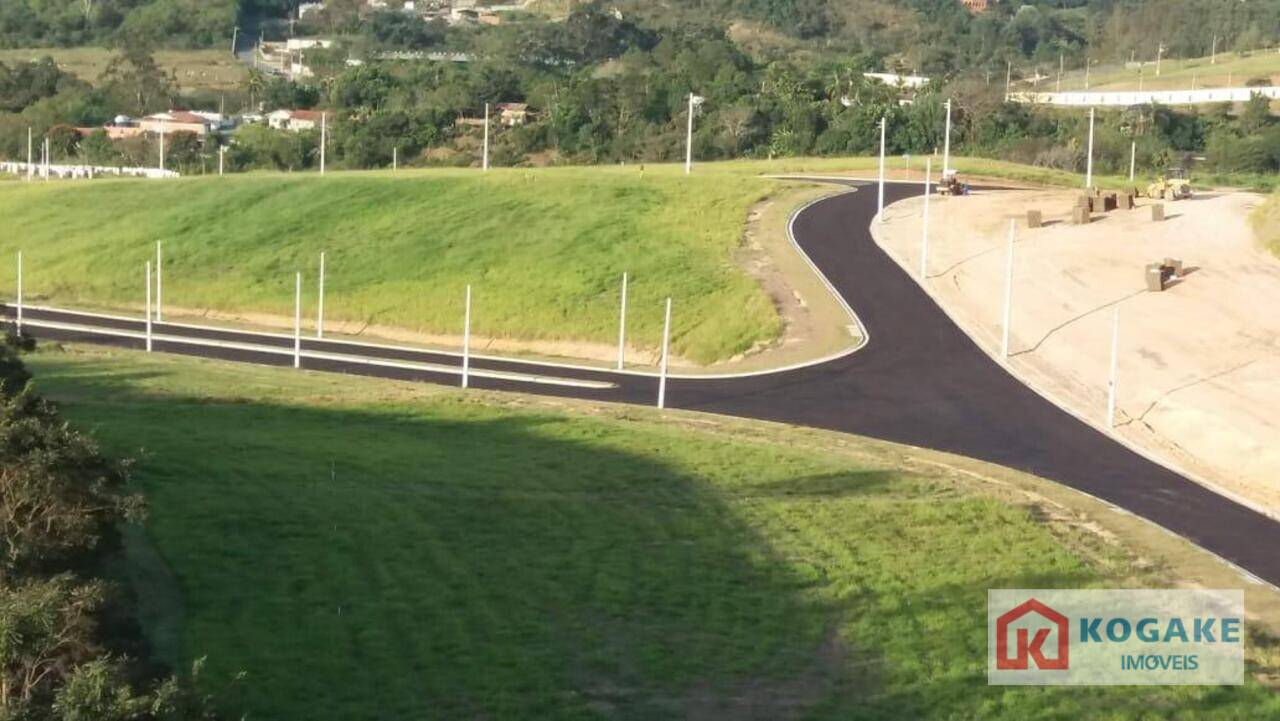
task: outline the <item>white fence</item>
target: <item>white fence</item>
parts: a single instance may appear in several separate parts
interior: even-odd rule
[[[152,179],[180,178],[179,172],[156,168],[78,165],[52,164],[46,166],[38,163],[30,165],[26,162],[0,161],[0,171],[24,176],[29,173],[35,177],[51,177],[63,179],[90,179],[101,176],[140,177]]]
[[[1256,93],[1274,100],[1280,99],[1280,86],[1256,87],[1222,88],[1191,90],[1114,91],[1030,92],[1015,92],[1009,94],[1009,101],[1023,103],[1062,106],[1130,106],[1157,103],[1165,105],[1188,105],[1227,102],[1246,102]]]

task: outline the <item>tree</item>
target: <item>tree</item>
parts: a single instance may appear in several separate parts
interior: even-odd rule
[[[155,61],[148,48],[140,45],[126,45],[116,54],[98,81],[127,113],[140,115],[169,109],[176,95],[176,78],[170,73],[164,72]]]

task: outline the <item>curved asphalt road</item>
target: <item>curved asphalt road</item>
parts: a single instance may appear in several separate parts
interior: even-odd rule
[[[828,362],[792,370],[734,378],[669,378],[666,398],[671,407],[818,427],[956,453],[1033,473],[1090,494],[1161,525],[1275,585],[1280,585],[1280,523],[1211,491],[1130,450],[1052,404],[1018,381],[977,347],[870,237],[869,222],[876,210],[876,193],[855,191],[816,202],[794,219],[794,238],[860,318],[871,340],[862,350]],[[529,362],[473,358],[471,368],[609,383],[603,388],[537,384],[506,378],[471,376],[473,387],[652,405],[658,381],[650,375],[561,367]],[[310,369],[455,384],[460,360],[455,354],[365,346],[357,343],[304,340],[303,350],[348,355],[344,358],[304,357],[303,366]],[[76,330],[28,325],[29,332],[40,337],[142,347],[138,338],[96,334],[83,326],[140,331],[139,320],[90,318],[62,311],[26,309],[27,320],[75,323]],[[290,355],[236,347],[211,347],[157,339],[155,350],[279,365],[292,364]],[[292,338],[158,324],[155,333],[292,349]],[[449,366],[438,371],[370,365],[352,360],[354,356]],[[921,193],[920,185],[887,185],[886,204]]]

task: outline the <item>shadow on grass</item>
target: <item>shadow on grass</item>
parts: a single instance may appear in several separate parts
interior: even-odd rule
[[[181,618],[176,664],[208,654],[213,678],[248,671],[236,708],[263,719],[573,718],[716,719],[1001,717],[1006,718],[1139,717],[1168,700],[1179,708],[1218,709],[1244,700],[1230,692],[1183,698],[1156,691],[993,689],[985,686],[985,600],[987,587],[1089,586],[1098,576],[1038,533],[1023,511],[972,498],[918,503],[921,480],[878,468],[838,472],[764,448],[693,437],[683,432],[497,409],[443,395],[425,404],[333,408],[179,397],[133,386],[154,376],[150,371],[83,372],[84,365],[49,363],[41,384],[67,402],[66,412],[118,455],[146,449],[137,478],[153,506],[149,534],[172,575],[169,618]],[[169,631],[161,608],[148,623]]]

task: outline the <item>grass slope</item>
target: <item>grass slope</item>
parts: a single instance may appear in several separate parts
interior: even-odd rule
[[[1146,90],[1192,89],[1193,85],[1198,88],[1229,87],[1241,87],[1254,78],[1268,78],[1272,84],[1280,83],[1280,55],[1272,50],[1243,55],[1232,53],[1219,53],[1216,64],[1208,57],[1182,59],[1166,58],[1161,64],[1161,75],[1156,77],[1154,64],[1143,66],[1141,73],[1141,87]],[[1103,91],[1137,90],[1139,86],[1139,70],[1118,65],[1110,65],[1091,69],[1089,89]],[[1084,90],[1085,72],[1081,70],[1065,74],[1063,81],[1063,91]],[[1041,83],[1040,88],[1052,90],[1055,82],[1052,78]]]
[[[437,334],[460,334],[464,285],[475,286],[474,330],[478,335],[529,340],[616,342],[619,276],[631,273],[628,339],[637,346],[655,348],[660,344],[663,298],[674,297],[673,347],[678,354],[701,364],[728,358],[779,336],[781,323],[767,295],[734,261],[750,205],[778,189],[779,182],[756,177],[762,173],[872,171],[874,158],[708,163],[686,178],[680,166],[568,168],[480,172],[452,170],[281,175],[260,174],[163,182],[100,180],[92,183],[0,184],[0,214],[14,231],[0,235],[0,258],[25,251],[27,298],[65,305],[104,306],[140,313],[143,297],[143,263],[153,256],[155,240],[165,242],[164,290],[166,306],[293,316],[293,271],[305,271],[307,320],[313,318],[317,253],[327,251],[326,319]],[[1019,180],[1077,184],[1071,174],[989,161],[957,160],[962,169]],[[11,272],[0,272],[0,286],[13,287]],[[923,160],[914,157],[911,172],[922,176]],[[901,171],[904,160],[894,157],[891,167]]]
[[[172,72],[182,90],[212,90],[223,91],[238,90],[248,75],[246,66],[230,54],[229,49],[187,50],[158,50],[154,52],[155,61],[164,71]],[[115,54],[113,50],[96,47],[77,47],[73,48],[36,48],[0,49],[0,62],[9,63],[32,61],[48,56],[53,58],[60,68],[88,82],[96,82],[109,65]]]
[[[1162,585],[1169,582],[1137,568],[1119,544],[1047,520],[1043,508],[1012,506],[989,497],[967,475],[913,462],[905,449],[852,438],[835,448],[757,432],[735,436],[694,421],[630,408],[573,416],[549,404],[526,406],[516,397],[75,347],[67,354],[47,349],[30,359],[41,389],[63,402],[67,415],[118,455],[145,450],[136,478],[153,505],[149,533],[168,569],[143,582],[144,597],[182,599],[159,618],[182,618],[179,634],[159,645],[178,663],[207,653],[211,677],[222,681],[243,668],[248,678],[232,700],[263,719],[602,718],[1028,719],[1259,718],[1280,715],[1280,701],[1253,682],[1241,688],[992,688],[985,681],[985,598],[991,587]],[[162,592],[170,570],[180,594]]]

